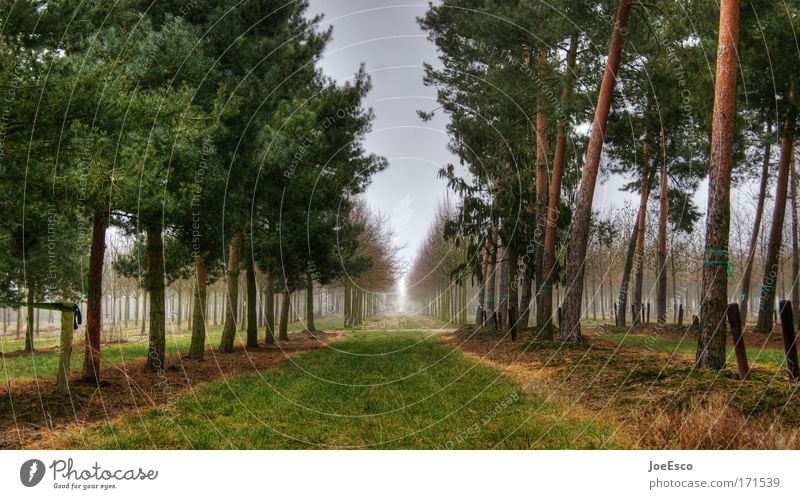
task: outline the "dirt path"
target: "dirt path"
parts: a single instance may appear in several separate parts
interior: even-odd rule
[[[104,365],[103,385],[87,384],[75,379],[71,382],[71,394],[61,395],[55,392],[54,380],[26,380],[7,383],[0,391],[0,448],[54,448],[58,446],[57,437],[61,431],[75,425],[85,425],[106,422],[118,417],[168,404],[176,398],[191,393],[199,384],[233,375],[253,373],[276,366],[288,357],[297,353],[322,347],[340,335],[333,333],[315,333],[314,337],[307,333],[292,333],[289,341],[267,348],[249,349],[237,348],[232,354],[222,354],[207,349],[204,361],[194,361],[176,354],[169,357],[166,363],[168,367],[160,374],[144,370],[144,359],[122,365]]]

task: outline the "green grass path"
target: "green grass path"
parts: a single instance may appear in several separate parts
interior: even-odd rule
[[[614,431],[610,425],[563,415],[564,407],[544,402],[524,393],[519,385],[498,371],[475,361],[446,345],[439,337],[418,333],[354,332],[324,348],[291,358],[278,367],[257,373],[209,383],[163,409],[155,409],[101,426],[69,433],[68,444],[78,448],[247,448],[260,449],[327,448],[456,449],[598,448],[619,446],[608,438]]]

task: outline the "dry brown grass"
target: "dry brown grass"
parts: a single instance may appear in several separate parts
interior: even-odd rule
[[[720,393],[714,393],[706,397],[695,397],[682,409],[672,412],[664,410],[652,411],[642,411],[637,426],[645,430],[635,444],[639,448],[662,449],[797,449],[800,442],[800,433],[795,429],[787,427],[781,422],[761,417],[748,418]]]
[[[523,332],[516,343],[499,331],[464,327],[449,337],[450,343],[482,361],[493,365],[519,382],[528,392],[568,407],[571,415],[605,422],[618,428],[617,436],[627,447],[645,449],[800,449],[800,403],[796,385],[787,384],[784,374],[773,366],[754,366],[749,379],[743,383],[732,368],[718,372],[695,370],[691,356],[653,351],[619,345],[597,338],[589,338],[584,346],[536,341],[530,332]]]

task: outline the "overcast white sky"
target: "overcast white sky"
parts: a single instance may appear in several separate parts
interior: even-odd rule
[[[377,116],[372,132],[366,139],[367,150],[387,157],[390,165],[387,170],[377,175],[365,196],[373,209],[388,215],[397,234],[397,243],[406,246],[403,255],[409,263],[426,233],[436,206],[445,196],[446,186],[436,175],[440,167],[458,160],[447,151],[446,115],[438,112],[434,121],[423,123],[416,114],[418,109],[431,110],[438,107],[434,90],[423,85],[423,61],[438,65],[437,51],[415,20],[428,9],[428,3],[397,0],[310,0],[310,14],[325,13],[322,28],[333,25],[333,39],[320,63],[327,74],[341,81],[351,78],[362,61],[371,75],[374,88],[368,97],[367,105],[373,108]],[[623,179],[613,177],[606,184],[598,185],[595,197],[595,208],[600,210],[621,205],[626,199],[635,200],[639,198],[618,191]],[[705,182],[696,198],[701,211],[705,209]]]

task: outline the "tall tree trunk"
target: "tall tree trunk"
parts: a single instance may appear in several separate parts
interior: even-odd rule
[[[507,311],[508,305],[509,277],[509,270],[508,251],[504,240],[498,250],[499,256],[496,287],[498,296],[496,312],[499,317],[499,321],[501,325],[507,319],[508,315]]]
[[[792,268],[791,291],[792,309],[800,311],[800,282],[797,281],[800,276],[800,251],[798,247],[798,194],[796,165],[794,160],[795,152],[793,146],[792,151],[792,157],[790,161],[791,202],[792,216]],[[794,315],[795,328],[800,324],[800,312]]]
[[[617,73],[619,69],[623,40],[623,33],[627,33],[627,26],[630,10],[630,0],[620,0],[602,83],[598,97],[597,106],[588,146],[570,232],[568,258],[565,273],[569,280],[564,299],[562,328],[559,334],[563,340],[582,341],[580,327],[581,303],[584,275],[584,266],[589,236],[589,230],[592,213],[593,198],[602,151],[604,134],[612,102]]]
[[[207,272],[201,256],[196,254],[194,258],[195,274],[194,297],[193,318],[191,330],[192,331],[189,355],[190,359],[202,360],[204,355],[206,334],[206,323],[205,319],[207,295]]]
[[[540,95],[537,99],[536,128],[536,171],[535,175],[536,191],[536,231],[534,261],[534,274],[537,288],[536,299],[537,318],[536,323],[542,339],[552,338],[552,333],[549,326],[550,318],[543,303],[544,298],[540,290],[547,279],[545,272],[544,259],[544,242],[539,240],[539,231],[546,226],[548,221],[548,154],[547,119],[544,109],[544,98]],[[547,76],[548,54],[547,49],[540,49],[537,56],[538,68],[538,74],[540,81],[545,81]]]
[[[591,274],[591,291],[590,295],[591,299],[590,301],[592,305],[592,319],[596,321],[597,319],[597,299],[596,276],[596,272],[593,267]]]
[[[282,292],[282,298],[280,315],[279,334],[279,339],[282,341],[288,341],[288,328],[289,316],[291,301],[291,292],[287,285]]]
[[[495,313],[497,300],[496,291],[496,274],[497,252],[497,231],[493,222],[491,233],[491,238],[487,279],[486,314],[488,324],[493,324],[495,319]]]
[[[165,273],[163,238],[161,226],[148,226],[146,230],[146,250],[148,261],[147,275],[150,298],[149,322],[150,322],[148,355],[147,362],[147,368],[156,371],[163,371],[165,364],[166,329],[165,316],[165,292],[164,271]]]
[[[796,124],[796,114],[795,105],[797,98],[797,92],[792,88],[790,100],[786,108],[781,141],[781,148],[771,229],[765,261],[764,275],[759,305],[758,319],[754,331],[766,333],[771,332],[773,325],[773,315],[776,292],[776,278],[780,270],[780,252],[782,244],[788,187],[794,141],[794,131]]]
[[[666,134],[662,128],[661,140],[662,150],[660,181],[658,241],[657,264],[657,323],[660,325],[666,325],[667,319],[667,237],[668,212],[668,177],[666,155]]]
[[[270,345],[275,344],[275,283],[273,269],[268,269],[267,274],[267,280],[265,296],[265,330],[266,328],[265,344]]]
[[[255,267],[254,260],[251,253],[249,251],[245,264],[246,269],[247,309],[247,348],[258,348],[258,336],[257,291]]]
[[[544,226],[545,231],[542,262],[542,278],[537,281],[537,295],[539,299],[537,303],[537,328],[542,339],[552,339],[553,291],[553,286],[558,223],[558,216],[560,208],[560,197],[566,154],[568,116],[564,115],[559,118],[549,189],[546,219]],[[561,98],[562,109],[566,109],[571,99],[578,45],[578,33],[572,33],[570,40],[570,45],[567,53],[564,85]]]
[[[213,311],[212,316],[213,314],[213,324],[214,326],[218,325],[218,292],[216,286],[214,289],[214,294]]]
[[[634,297],[633,302],[638,312],[632,319],[634,325],[640,324],[644,318],[643,286],[644,257],[647,215],[647,204],[649,200],[650,188],[650,158],[651,146],[649,138],[649,134],[646,130],[642,159],[642,175],[640,189],[640,205],[637,222],[638,223],[635,259],[636,270],[634,277]]]
[[[85,333],[85,343],[82,379],[89,382],[97,383],[100,377],[100,371],[101,353],[100,348],[102,324],[102,284],[104,257],[106,248],[105,239],[107,220],[106,213],[98,209],[93,215],[92,232],[90,246],[88,277],[87,310]]]
[[[520,262],[519,272],[517,277],[519,280],[518,285],[520,289],[519,295],[518,322],[518,328],[527,328],[529,323],[530,315],[530,307],[532,296],[532,262],[527,258],[523,258]]]
[[[141,328],[140,333],[143,337],[146,332],[146,325],[148,322],[148,300],[149,294],[145,288],[143,293],[142,304],[142,313]]]
[[[187,316],[186,314],[187,320],[187,328],[192,332],[193,314],[193,307],[194,301],[193,296],[196,294],[195,286],[193,281],[190,286],[190,297],[192,297],[187,303]]]
[[[484,247],[482,261],[482,275],[481,286],[479,289],[479,308],[478,315],[480,316],[476,322],[476,327],[480,327],[484,325],[484,317],[488,316],[488,307],[489,303],[488,292],[490,278],[489,274],[490,270],[491,236],[491,231],[489,236],[486,240]]]
[[[180,286],[176,286],[177,302],[177,308],[176,312],[177,318],[177,331],[181,331],[182,315],[182,309],[183,305],[182,300],[182,285],[178,285]]]
[[[229,246],[229,254],[227,270],[227,302],[225,320],[219,348],[221,352],[228,353],[233,352],[235,339],[237,328],[237,324],[240,267],[241,249],[243,241],[243,232],[240,228],[235,233],[232,241]]]
[[[517,322],[516,327],[519,327],[518,310],[519,312],[519,296],[518,287],[521,280],[519,275],[525,271],[518,264],[519,259],[513,244],[511,244],[506,251],[508,262],[507,268],[509,277],[508,288],[508,301],[509,307],[513,307],[514,311],[514,317]],[[513,325],[509,322],[512,317],[507,313],[507,322],[509,329]]]
[[[25,352],[34,352],[34,330],[35,310],[34,306],[35,298],[35,291],[33,286],[29,284],[27,291],[27,299],[26,310],[27,314],[26,327],[26,331],[24,349]]]
[[[769,136],[772,134],[772,123],[767,119],[766,130],[766,137],[764,147],[764,156],[762,166],[761,177],[758,196],[756,200],[757,204],[754,223],[749,243],[748,252],[742,277],[742,287],[740,301],[740,311],[742,324],[746,326],[749,308],[751,280],[753,264],[754,263],[762,221],[768,181],[771,152],[771,140]]]
[[[306,317],[307,325],[306,327],[309,332],[316,332],[314,317],[314,295],[313,288],[314,290],[313,278],[311,272],[307,272],[306,275],[307,284],[306,289]]]
[[[640,194],[640,209],[633,224],[631,236],[629,241],[623,268],[618,298],[616,324],[617,328],[626,326],[626,317],[628,302],[628,298],[631,286],[630,278],[633,270],[634,259],[638,238],[639,219],[641,208],[641,191]]]
[[[600,297],[601,314],[601,318],[604,322],[606,319],[605,297],[604,282],[605,280],[602,274],[601,275],[599,287]]]
[[[482,311],[484,310],[484,306],[486,290],[486,277],[487,259],[485,251],[481,259],[483,259],[482,266],[482,272],[479,278],[478,283],[476,313],[475,320],[476,328],[481,326],[482,318]]]
[[[348,278],[345,278],[344,284],[343,295],[343,307],[344,323],[344,327],[348,327],[352,326],[353,322],[352,317],[352,299],[351,286]]]
[[[709,171],[709,187],[704,258],[714,261],[724,261],[729,244],[730,208],[730,187],[733,158],[733,142],[736,111],[736,88],[739,27],[739,0],[721,0],[714,107],[711,141],[711,159]],[[722,369],[725,364],[727,293],[728,278],[725,266],[718,264],[703,264],[703,291],[700,316],[701,320],[696,357],[696,367]]]

